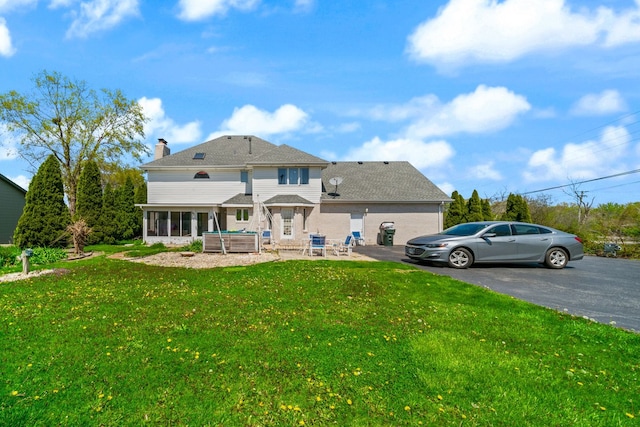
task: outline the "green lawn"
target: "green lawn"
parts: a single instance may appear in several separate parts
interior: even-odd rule
[[[293,261],[208,270],[165,268],[102,258],[57,264],[68,272],[0,285],[0,426],[94,425],[291,426],[467,425],[596,426],[637,425],[640,418],[640,335],[548,310],[473,286],[397,263],[337,261]]]

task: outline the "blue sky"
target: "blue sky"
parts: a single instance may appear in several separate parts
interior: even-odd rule
[[[640,179],[640,0],[461,0],[439,1],[409,0],[0,0],[0,91],[30,92],[34,75],[45,69],[87,82],[91,88],[119,89],[142,105],[147,116],[146,139],[150,147],[162,136],[174,153],[222,134],[253,134],[274,143],[287,144],[329,160],[408,160],[448,194],[457,189],[466,198],[476,188],[482,198],[521,193],[586,181],[577,188],[599,203],[639,201]],[[0,122],[0,172],[26,188],[33,172],[15,155],[17,138]],[[531,194],[547,194],[555,202],[571,201],[566,188]]]

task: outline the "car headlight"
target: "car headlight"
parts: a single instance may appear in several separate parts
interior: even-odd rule
[[[427,248],[443,248],[448,246],[448,243],[431,243],[429,244],[428,244],[423,245]]]

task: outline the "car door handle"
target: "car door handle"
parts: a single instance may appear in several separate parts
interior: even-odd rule
[[[515,239],[512,239],[508,240],[508,242],[514,242],[517,240]]]

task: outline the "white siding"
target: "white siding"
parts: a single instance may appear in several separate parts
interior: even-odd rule
[[[147,202],[151,204],[187,204],[191,203],[200,204],[219,204],[240,193],[244,194],[247,189],[246,184],[240,181],[240,170],[236,170],[212,172],[203,170],[209,174],[209,179],[194,179],[195,171],[148,171],[148,191]]]
[[[273,168],[255,168],[253,171],[253,189],[254,199],[259,196],[261,203],[277,195],[297,195],[306,199],[313,203],[320,203],[322,189],[321,176],[321,168],[309,168],[309,184],[288,185],[278,185],[278,168]]]

